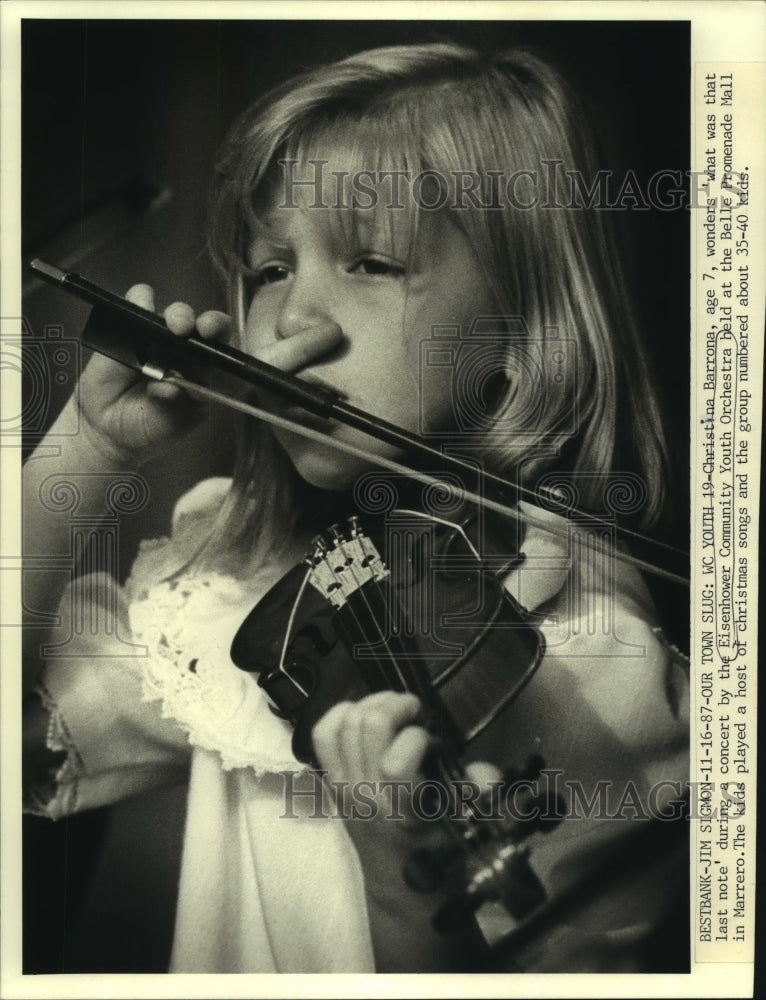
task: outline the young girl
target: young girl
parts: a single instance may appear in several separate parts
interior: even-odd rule
[[[174,304],[164,314],[174,334],[231,339],[239,348],[437,444],[462,442],[470,459],[533,488],[556,480],[581,507],[606,515],[611,488],[627,483],[648,527],[662,508],[663,444],[655,396],[599,213],[551,196],[545,180],[595,177],[583,125],[565,85],[552,69],[524,51],[492,56],[446,44],[379,49],[308,73],[259,100],[234,126],[218,161],[212,246],[230,289],[230,316]],[[490,918],[440,937],[431,928],[432,897],[410,891],[401,876],[418,822],[331,819],[292,754],[290,728],[271,711],[264,692],[229,660],[230,643],[250,609],[306,552],[316,531],[338,520],[370,462],[245,417],[233,479],[204,481],[177,503],[171,537],[144,544],[124,589],[100,571],[63,587],[60,573],[38,571],[28,583],[27,606],[58,612],[69,634],[64,657],[30,628],[25,663],[28,807],[54,819],[189,778],[171,971],[227,972],[436,971],[475,967],[478,926],[491,938]],[[566,819],[536,841],[529,858],[549,900],[576,896],[510,953],[503,967],[517,971],[647,971],[684,867],[672,853],[608,867],[611,848],[652,813],[666,815],[688,772],[683,666],[660,634],[646,583],[629,563],[595,559],[579,528],[522,502],[523,557],[503,585],[538,620],[547,650],[529,686],[470,748],[484,781],[538,753],[562,777]],[[63,438],[55,463],[40,450],[26,466],[25,530],[39,553],[68,554],[69,513],[51,499],[51,476],[77,471],[78,518],[98,517],[107,502],[107,484],[180,439],[205,411],[173,385],[145,380],[102,356],[92,357],[62,420],[78,414],[80,434]],[[428,742],[413,695],[382,692],[332,708],[314,729],[314,747],[329,778],[341,782],[417,779]],[[387,458],[399,452],[335,421],[311,417],[263,393],[261,405]],[[466,377],[424,351],[439,335],[476,342]],[[140,284],[127,293],[130,300],[153,310],[152,289]],[[465,412],[479,420],[466,430]]]

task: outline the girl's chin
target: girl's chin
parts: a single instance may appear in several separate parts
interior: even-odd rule
[[[370,468],[369,464],[330,447],[290,434],[279,435],[280,441],[299,477],[307,483],[316,488],[332,492],[345,491],[352,488],[358,477]]]
[[[387,474],[374,458],[356,457],[338,449],[289,432],[277,431],[277,436],[291,463],[302,480],[319,489],[336,492],[351,490],[361,476],[377,469],[385,476]],[[362,450],[399,462],[403,461],[403,455],[394,448],[378,443],[363,433],[336,427],[338,438]]]

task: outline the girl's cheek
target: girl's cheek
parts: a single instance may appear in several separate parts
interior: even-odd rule
[[[270,320],[268,306],[259,304],[251,306],[245,325],[243,350],[254,356],[271,341],[275,340],[275,325]]]
[[[423,432],[436,433],[451,430],[454,423],[453,406],[454,384],[451,370],[445,367],[421,370],[419,379],[418,390],[422,395],[419,399],[424,426],[419,429]]]

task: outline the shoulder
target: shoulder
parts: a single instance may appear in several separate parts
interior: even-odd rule
[[[540,669],[527,697],[540,696],[535,712],[563,727],[574,712],[589,733],[616,740],[626,749],[646,751],[649,744],[656,743],[658,751],[672,738],[686,739],[688,696],[688,679],[683,657],[663,638],[650,589],[635,566],[604,551],[589,546],[580,529],[551,514],[534,512],[537,522],[551,521],[553,532],[545,532],[542,525],[528,529],[524,544],[525,561],[505,580],[506,587],[528,611],[536,613],[545,651]]]
[[[212,520],[217,515],[224,500],[228,494],[231,487],[232,481],[230,477],[211,477],[201,481],[180,497],[175,506],[172,517],[172,532],[174,536],[180,531],[184,529],[190,521]]]
[[[143,539],[126,584],[128,600],[138,596],[151,584],[181,569],[197,554],[213,527],[231,487],[231,479],[227,477],[212,477],[201,481],[181,496],[176,503],[172,514],[170,536]]]
[[[648,586],[627,552],[597,534],[588,533],[580,524],[570,522],[558,515],[523,502],[518,505],[527,523],[522,551],[525,559],[504,581],[506,589],[529,611],[539,610],[554,601],[558,613],[564,611],[567,618],[587,620],[597,609],[601,612],[619,606],[622,612],[656,625],[657,614]]]

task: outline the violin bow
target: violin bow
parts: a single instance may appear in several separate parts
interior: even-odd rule
[[[515,508],[519,499],[539,508],[541,501],[555,504],[555,513],[625,540],[650,546],[668,556],[688,562],[688,553],[659,540],[569,504],[555,496],[543,496],[536,491],[482,469],[454,455],[448,454],[416,435],[346,402],[336,391],[304,381],[221,342],[204,340],[194,335],[184,339],[171,333],[162,317],[105,290],[77,274],[35,259],[28,265],[38,277],[94,305],[82,337],[84,345],[152,378],[175,385],[194,395],[248,415],[428,485],[436,485],[496,513],[563,538],[569,538],[569,529]],[[278,415],[208,385],[203,381],[212,370],[246,385],[267,390],[320,417],[335,420],[436,467],[439,472],[425,473],[404,463],[380,456],[300,423]],[[689,577],[613,546],[611,552],[615,559],[688,588]],[[468,479],[472,487],[456,486],[446,477],[450,471]],[[603,552],[605,546],[590,533],[582,539],[591,547]],[[185,367],[200,377],[190,378],[176,370],[176,366]]]

